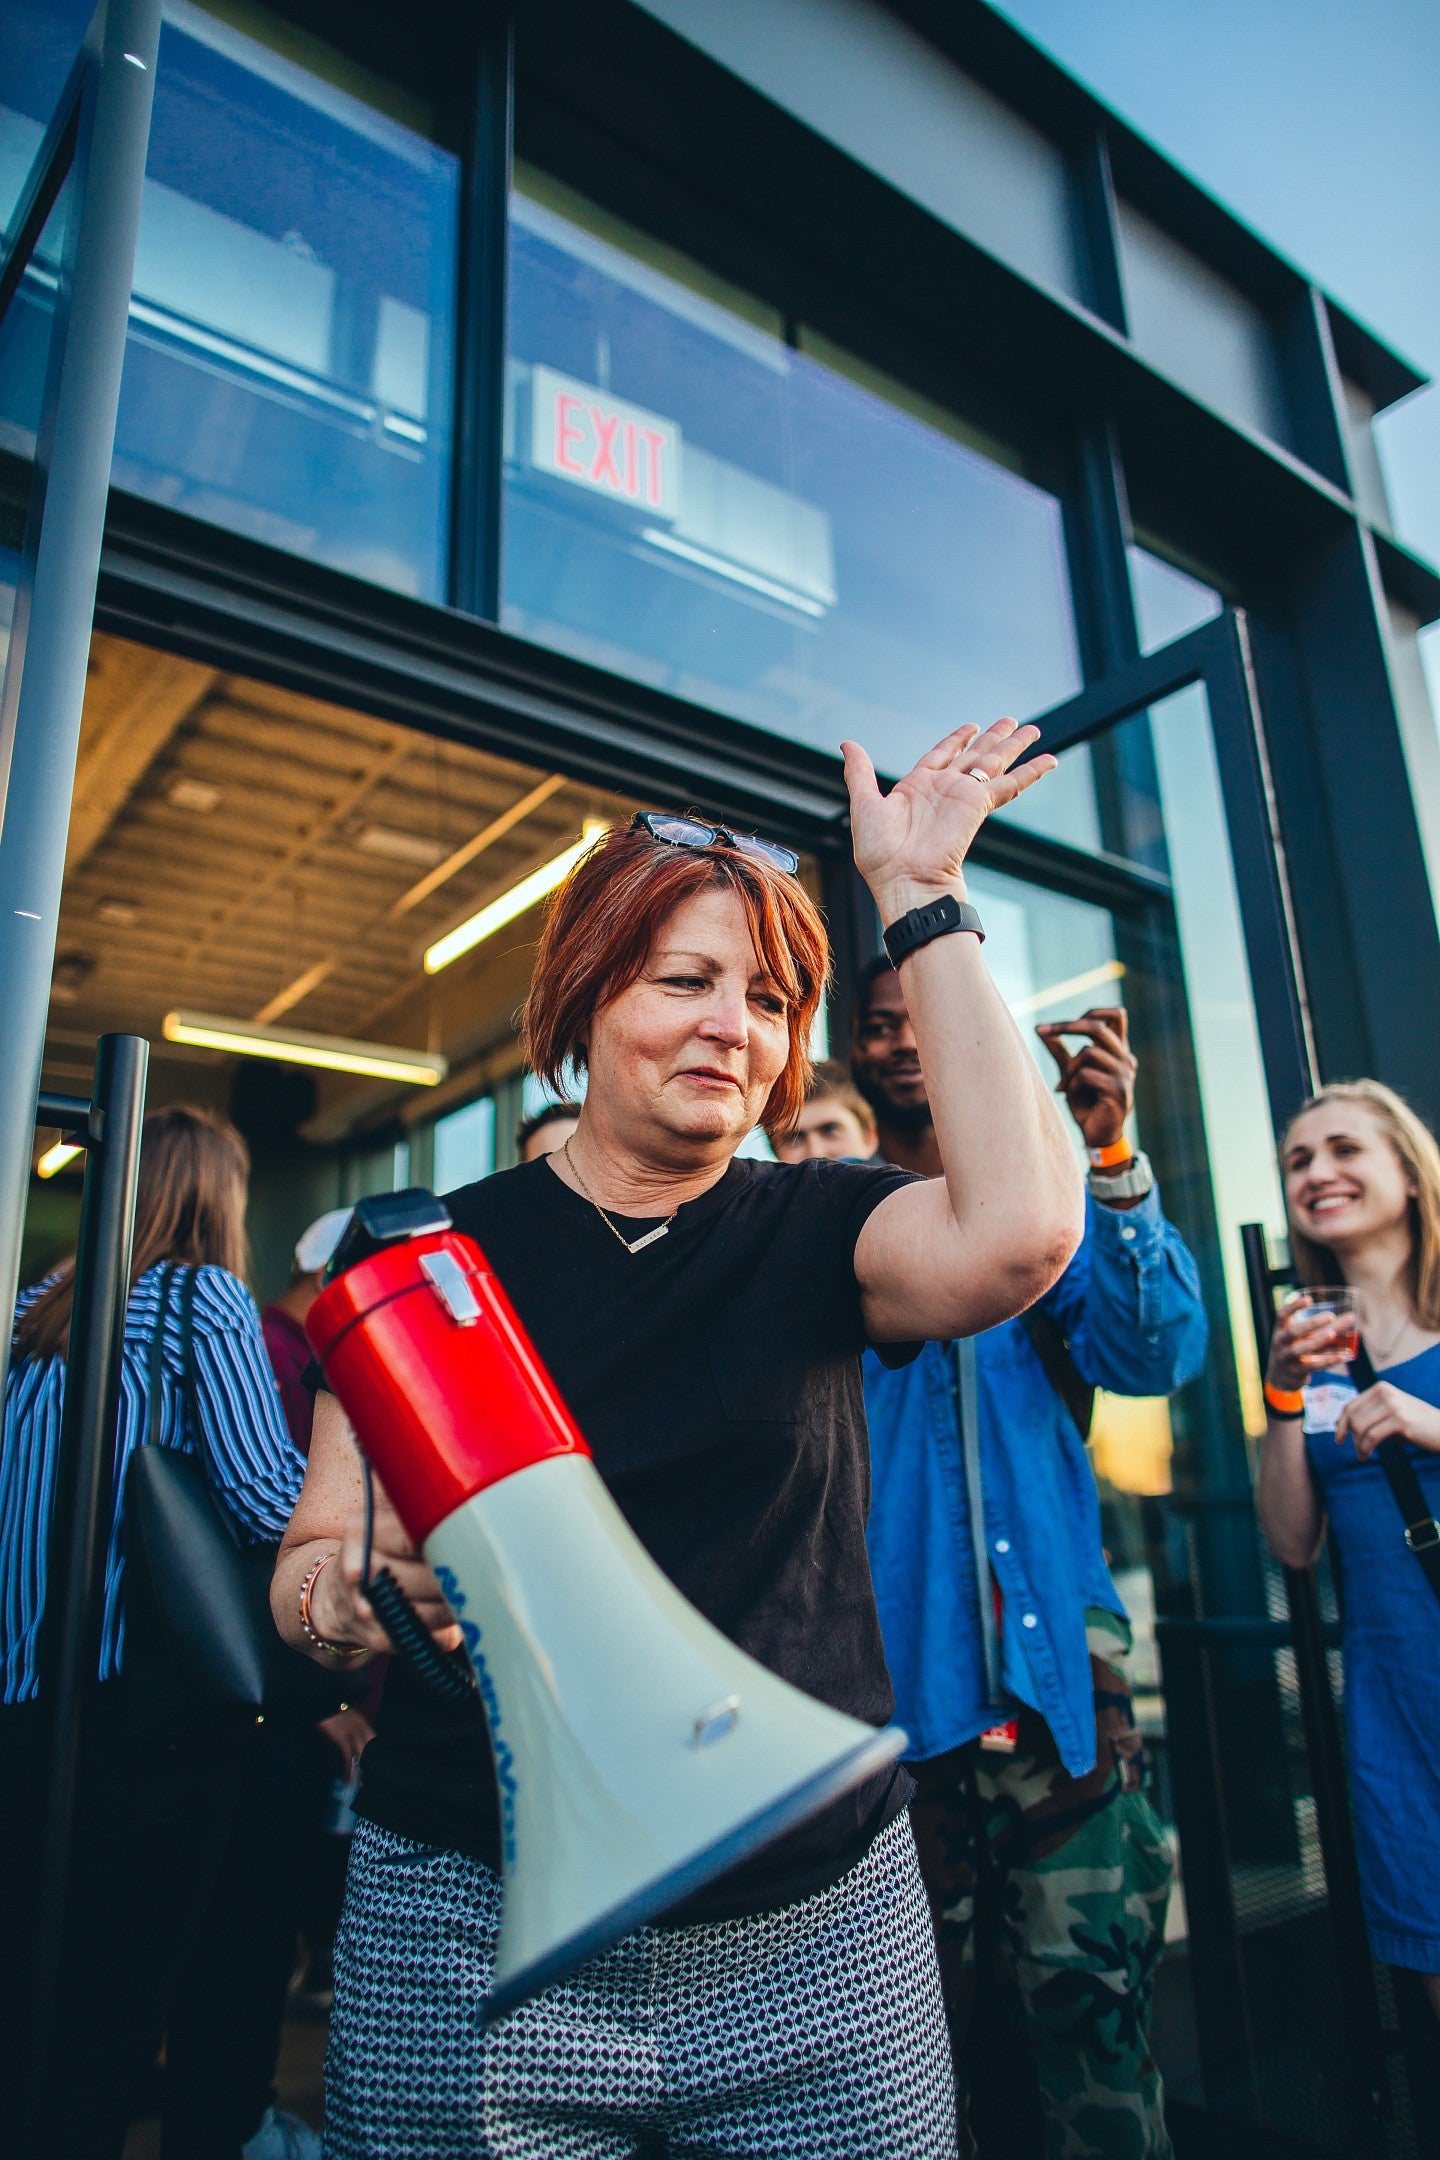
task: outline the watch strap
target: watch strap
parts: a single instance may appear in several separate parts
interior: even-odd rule
[[[1087,1174],[1087,1183],[1092,1194],[1101,1202],[1143,1198],[1152,1190],[1155,1180],[1152,1166],[1144,1153],[1138,1150],[1125,1166],[1116,1171],[1107,1171],[1092,1167]]]
[[[910,910],[883,931],[883,941],[892,965],[898,968],[904,959],[936,938],[959,931],[971,932],[983,943],[985,934],[979,913],[971,904],[958,901],[952,894],[944,894],[931,903]]]

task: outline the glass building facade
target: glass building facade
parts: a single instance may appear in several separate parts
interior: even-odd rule
[[[932,714],[1012,703],[1023,717],[1066,698],[1080,686],[1059,499],[1018,472],[971,428],[766,306],[525,168],[511,197],[503,621],[509,629],[816,748],[833,752],[847,735],[876,744],[885,769],[898,774],[930,746]]]
[[[1322,1841],[1325,1769],[1299,1680],[1296,1591],[1265,1555],[1251,1498],[1260,1368],[1240,1229],[1258,1223],[1283,1260],[1275,1133],[1317,1080],[1374,1071],[1440,1118],[1432,1016],[1440,996],[1440,745],[1420,657],[1440,578],[1392,533],[1369,429],[1419,378],[988,10],[865,0],[544,0],[465,11],[413,0],[404,37],[328,0],[166,0],[46,1052],[46,1086],[77,1089],[104,1027],[149,1034],[160,1095],[230,1107],[257,1155],[252,1227],[262,1285],[277,1288],[309,1215],[407,1179],[443,1186],[505,1167],[536,1092],[515,1038],[535,920],[432,972],[434,943],[637,803],[695,808],[791,842],[829,919],[837,960],[827,1039],[844,1048],[853,984],[878,935],[849,867],[838,743],[855,736],[893,778],[961,719],[1037,718],[1060,768],[981,835],[972,872],[993,976],[1044,1067],[1035,1025],[1094,1004],[1124,1004],[1141,1065],[1135,1128],[1201,1268],[1213,1332],[1207,1372],[1167,1404],[1101,1399],[1092,1444],[1113,1563],[1137,1628],[1138,1703],[1182,1865],[1158,1987],[1157,2049],[1191,2151],[1421,2152],[1399,2053],[1390,2118],[1369,2116]],[[9,640],[76,196],[62,190],[0,321],[0,636]],[[297,1091],[265,1068],[165,1047],[168,1003],[442,1056],[435,1090],[328,1076]],[[0,220],[13,220],[80,46],[88,10],[70,0],[12,0],[0,38]],[[73,1230],[75,1187],[36,1178],[26,1248],[38,1268]],[[1334,1584],[1309,1588],[1334,1679]]]

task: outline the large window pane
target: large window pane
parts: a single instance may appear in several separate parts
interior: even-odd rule
[[[1058,1069],[1036,1033],[1039,1024],[1074,1017],[1093,1006],[1123,1004],[1124,965],[1117,959],[1112,919],[1104,908],[980,866],[968,866],[966,888],[985,921],[985,956],[989,971],[1041,1070],[1052,1083]],[[1079,1128],[1067,1120],[1079,1163],[1086,1160]]]
[[[184,3],[170,0],[162,41],[113,470],[117,484],[286,549],[425,598],[444,597],[458,160],[428,138],[427,116],[323,46],[304,45],[304,67],[286,55],[297,43],[258,10],[243,12],[249,35]]]
[[[1285,1237],[1285,1217],[1241,917],[1205,689],[1198,683],[1172,695],[1129,729],[1147,729],[1152,747],[1184,978],[1193,1031],[1200,1102],[1207,1142],[1225,1283],[1246,1425],[1255,1435],[1264,1429],[1264,1416],[1239,1236],[1241,1223],[1262,1220],[1278,1245]]]
[[[1220,594],[1206,583],[1135,542],[1126,549],[1142,653],[1151,653],[1217,616],[1224,606]]]
[[[809,334],[787,344],[777,316],[533,172],[523,171],[512,208],[504,623],[518,632],[827,751],[853,733],[888,771],[902,770],[960,716],[1026,715],[1071,695],[1079,682],[1058,502],[964,424]]]
[[[435,1191],[446,1193],[490,1175],[495,1168],[496,1106],[493,1096],[485,1095],[437,1120],[433,1134],[433,1179]]]
[[[35,458],[58,308],[69,218],[77,194],[73,174],[67,174],[32,250],[0,328],[0,451],[7,451],[29,464]],[[10,536],[19,544],[19,530]]]
[[[1097,802],[1093,753],[1089,743],[1079,743],[1060,753],[1055,771],[1017,797],[1014,802],[991,813],[997,819],[1086,851],[1098,851],[1103,844]],[[1043,739],[1037,750],[1044,749]]]

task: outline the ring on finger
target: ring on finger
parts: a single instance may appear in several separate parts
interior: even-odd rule
[[[964,775],[988,783],[993,777],[981,764],[964,768]]]

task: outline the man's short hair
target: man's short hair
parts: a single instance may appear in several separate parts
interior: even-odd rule
[[[864,963],[859,972],[857,987],[853,1008],[853,1023],[856,1030],[868,1017],[874,984],[883,976],[895,972],[893,965],[887,954],[881,952]]]
[[[515,1140],[517,1156],[523,1159],[525,1149],[531,1139],[548,1125],[556,1121],[579,1118],[581,1105],[572,1101],[556,1099],[545,1103],[534,1113],[521,1121],[517,1128]]]
[[[804,1106],[820,1100],[836,1100],[855,1117],[864,1133],[872,1133],[877,1129],[874,1112],[854,1083],[845,1065],[835,1059],[816,1062],[804,1098]],[[791,1127],[777,1125],[766,1128],[772,1133],[789,1131]]]

